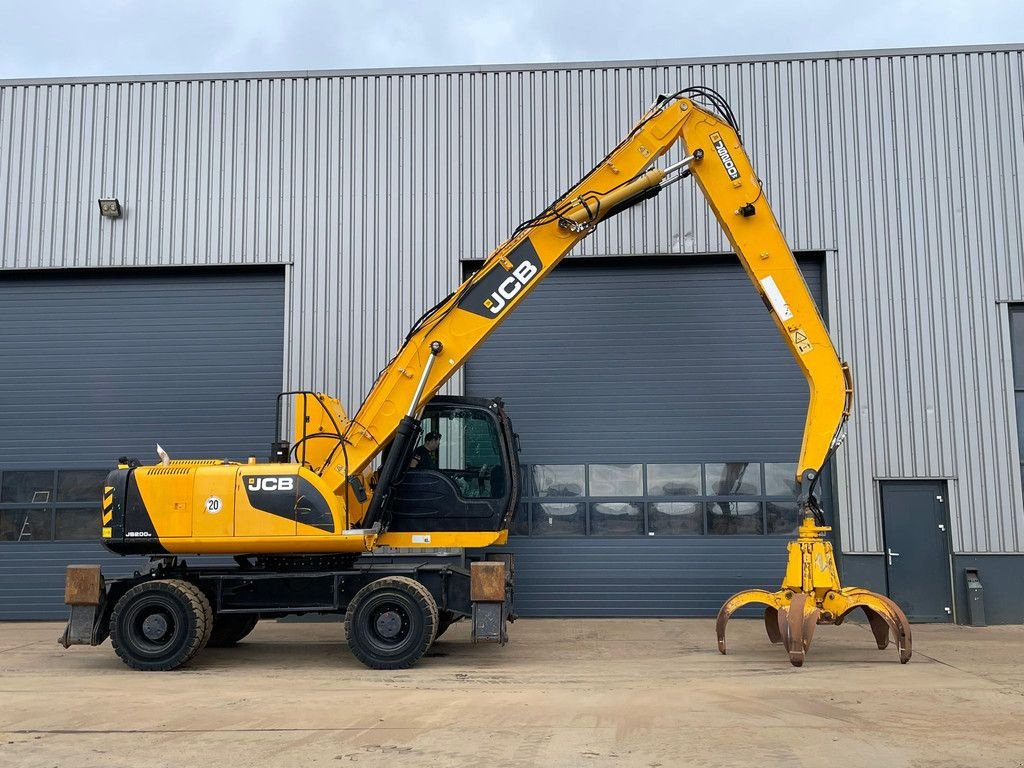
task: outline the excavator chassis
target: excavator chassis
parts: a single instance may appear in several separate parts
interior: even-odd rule
[[[349,557],[315,557],[237,558],[237,566],[191,565],[174,557],[157,560],[149,571],[105,580],[98,565],[68,567],[65,601],[71,608],[70,620],[58,641],[65,649],[72,645],[99,645],[109,637],[119,657],[132,669],[166,672],[184,665],[206,646],[230,646],[250,632],[258,620],[305,614],[343,614],[349,648],[359,661],[372,669],[394,669],[410,667],[451,624],[465,617],[471,621],[471,641],[505,644],[508,639],[506,623],[513,621],[513,556],[490,552],[487,560],[462,565],[440,555]]]
[[[810,646],[816,626],[822,624],[840,625],[852,611],[861,608],[866,616],[878,648],[887,649],[891,637],[895,642],[901,664],[908,662],[912,654],[911,632],[907,618],[897,604],[889,598],[862,588],[841,586],[836,568],[832,546],[822,535],[831,529],[825,526],[817,526],[812,517],[806,517],[798,530],[798,537],[788,545],[789,552],[786,575],[780,590],[773,592],[757,589],[744,590],[730,597],[720,609],[716,624],[718,647],[722,654],[726,654],[725,630],[728,620],[740,608],[753,604],[765,604],[764,617],[765,626],[770,642],[784,645],[793,666],[800,667]]]

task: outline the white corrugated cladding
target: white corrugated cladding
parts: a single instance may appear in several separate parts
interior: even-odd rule
[[[1021,223],[1023,46],[811,55],[737,60],[630,62],[431,71],[317,72],[0,83],[0,265],[4,269],[71,267],[288,263],[289,273],[285,385],[334,391],[354,407],[416,316],[457,285],[462,258],[479,258],[600,159],[658,94],[692,84],[707,84],[727,95],[739,117],[752,158],[793,249],[827,252],[828,313],[836,343],[855,371],[858,398],[849,440],[837,459],[843,550],[874,553],[881,545],[874,478],[948,477],[951,485],[954,546],[960,552],[1023,552],[1024,527],[1004,302],[1024,300]],[[586,255],[720,252],[728,246],[694,188],[683,184],[604,227],[578,251]],[[120,222],[99,219],[96,198],[118,196],[126,213]]]

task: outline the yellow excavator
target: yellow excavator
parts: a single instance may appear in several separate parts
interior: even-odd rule
[[[801,664],[816,623],[840,623],[853,608],[863,607],[880,648],[895,638],[904,662],[910,655],[910,629],[898,607],[882,595],[841,586],[815,491],[824,464],[841,441],[852,398],[852,379],[837,353],[742,146],[735,117],[725,100],[710,88],[695,86],[659,98],[622,141],[571,189],[517,228],[471,277],[417,321],[356,412],[350,416],[335,397],[308,391],[283,393],[278,402],[278,427],[269,462],[164,459],[152,467],[124,456],[105,482],[102,510],[102,542],[115,553],[150,556],[151,570],[128,577],[105,580],[98,566],[69,566],[65,598],[72,611],[61,644],[99,644],[109,635],[116,653],[132,668],[170,670],[187,662],[205,645],[231,645],[246,635],[260,618],[303,613],[344,613],[349,646],[357,658],[374,669],[410,667],[452,622],[469,616],[474,640],[505,642],[512,613],[512,563],[506,556],[462,565],[363,555],[412,548],[481,548],[504,543],[520,493],[517,439],[501,401],[434,396],[488,336],[573,247],[602,222],[689,176],[694,177],[810,385],[810,399],[797,471],[803,521],[779,592],[741,592],[725,603],[718,619],[719,649],[725,653],[725,624],[735,609],[763,602],[769,638],[784,643],[793,664]],[[424,432],[445,457],[439,470],[418,445]],[[228,555],[234,565],[187,563],[184,555]],[[292,440],[280,440],[283,413],[295,420]],[[683,157],[662,168],[658,163],[678,143]]]

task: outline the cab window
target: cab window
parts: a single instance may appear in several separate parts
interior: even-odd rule
[[[454,481],[461,495],[466,498],[495,498],[503,496],[505,492],[503,460],[495,421],[487,411],[467,408],[442,407],[428,410],[422,421],[423,432],[418,445],[424,445],[426,434],[433,432],[440,433],[440,443],[435,457],[438,469]]]

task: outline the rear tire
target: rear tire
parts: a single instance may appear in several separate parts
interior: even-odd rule
[[[213,613],[207,598],[198,587],[186,581],[172,579],[143,582],[131,588],[118,600],[112,612],[110,622],[110,638],[115,652],[128,667],[145,671],[163,671],[175,669],[188,662],[209,640],[213,623]]]
[[[403,669],[412,666],[423,654],[434,640],[438,625],[438,608],[430,592],[423,585],[410,578],[397,576],[381,578],[366,585],[354,596],[346,611],[345,624],[349,647],[356,658],[371,669]]]
[[[213,621],[212,631],[206,646],[213,648],[220,648],[233,647],[252,632],[259,620],[259,614],[215,614]]]

